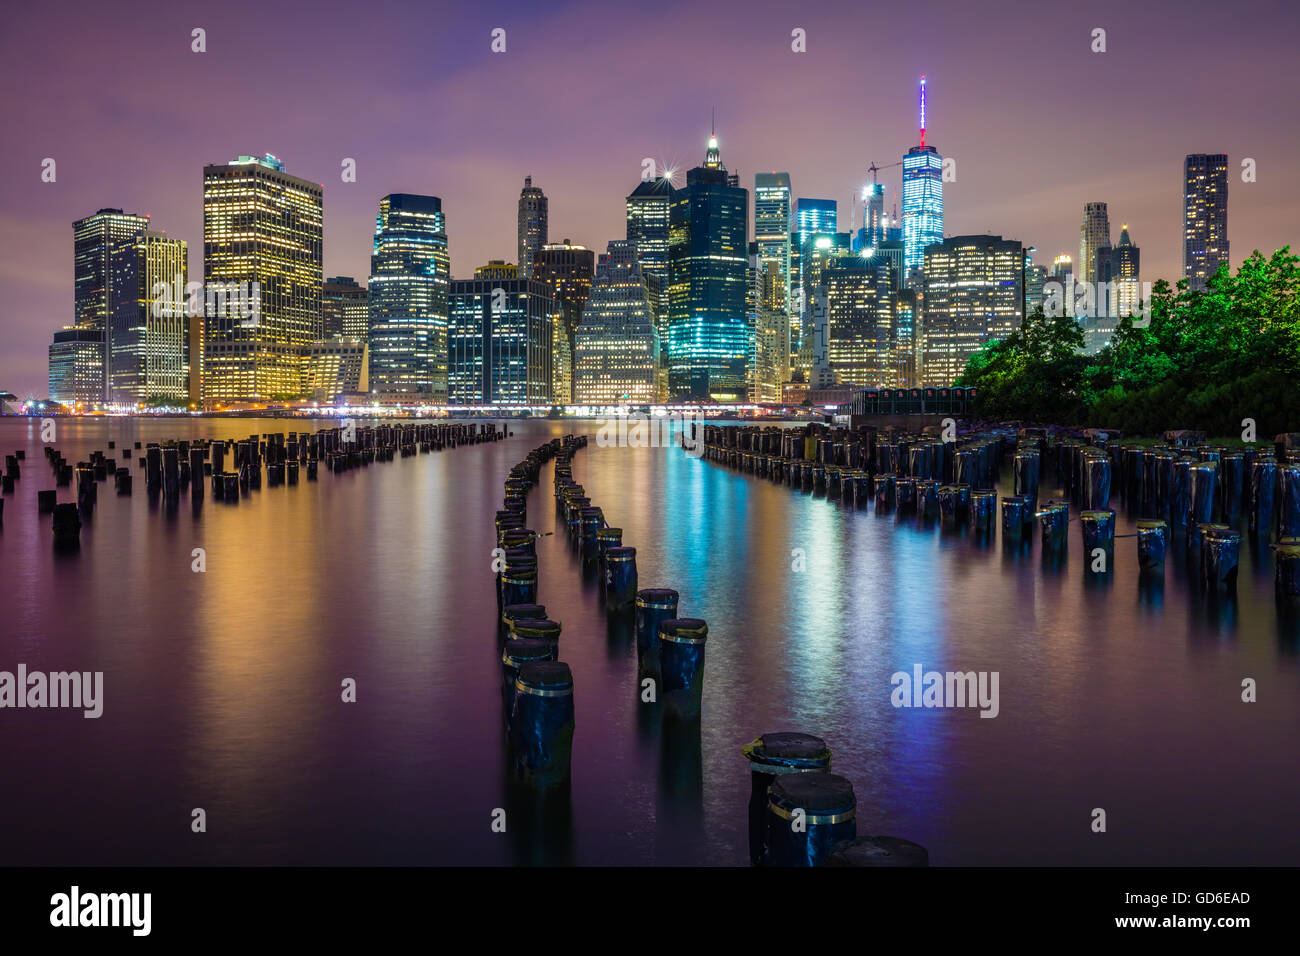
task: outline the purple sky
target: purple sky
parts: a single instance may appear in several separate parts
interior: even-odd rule
[[[1181,258],[1181,164],[1187,152],[1228,152],[1232,260],[1294,242],[1300,215],[1296,43],[1300,6],[1293,2],[1178,2],[814,2],[501,3],[389,2],[43,2],[11,6],[0,34],[0,91],[6,140],[0,163],[0,390],[45,396],[49,336],[72,319],[72,221],[106,206],[150,215],[154,226],[189,241],[191,278],[201,278],[201,168],[246,153],[274,152],[296,174],[325,187],[325,273],[366,277],[376,202],[388,192],[433,193],[444,199],[454,276],[463,277],[489,258],[515,259],[515,204],[526,173],[550,196],[551,235],[597,248],[624,234],[623,198],[638,181],[643,156],[683,169],[701,162],[714,104],[724,163],[751,189],[755,171],[789,170],[795,196],[836,198],[843,209],[867,179],[866,165],[893,163],[916,141],[916,81],[928,74],[929,142],[957,162],[957,180],[945,186],[945,230],[951,234],[991,232],[1038,246],[1038,262],[1076,249],[1084,202],[1108,201],[1115,240],[1123,222],[1142,251],[1143,279],[1178,278]],[[1241,184],[1238,164],[1246,156],[1258,161],[1258,182]],[[882,173],[890,205],[898,200],[899,169]],[[207,30],[207,53],[190,52],[192,28]],[[507,30],[507,53],[489,52],[494,27]],[[344,157],[357,159],[357,183],[339,181]],[[808,53],[791,52],[791,29],[806,29]],[[39,180],[44,157],[57,161],[57,183]],[[1106,29],[1107,53],[1091,53],[1091,31]]]

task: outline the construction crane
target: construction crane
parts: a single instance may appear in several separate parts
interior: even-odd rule
[[[904,165],[902,161],[887,165],[882,167],[877,165],[873,162],[869,165],[868,170],[873,175],[873,184],[878,183],[878,178],[877,173],[881,170],[900,166]]]

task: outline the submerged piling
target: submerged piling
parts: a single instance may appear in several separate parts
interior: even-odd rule
[[[788,774],[808,772],[828,772],[831,766],[831,751],[822,738],[805,733],[786,732],[762,735],[742,748],[742,753],[748,760],[751,773],[751,793],[749,803],[749,846],[751,863],[757,867],[765,864],[769,788],[778,777]]]
[[[574,730],[574,712],[573,681],[569,666],[563,662],[534,660],[521,663],[515,683],[515,696],[510,723],[510,733],[517,772],[527,781],[543,789],[561,784],[569,778]]]
[[[699,619],[676,618],[661,621],[658,638],[663,698],[668,713],[684,720],[697,720],[701,712],[704,664],[708,627],[705,621]]]
[[[824,862],[839,844],[856,838],[856,799],[851,782],[842,776],[826,773],[797,773],[778,776],[769,789],[766,837],[766,866],[814,867]]]

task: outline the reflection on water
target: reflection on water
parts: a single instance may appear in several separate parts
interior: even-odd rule
[[[0,761],[9,782],[0,793],[6,863],[746,864],[749,775],[740,747],[761,733],[799,729],[827,739],[836,771],[855,783],[860,831],[908,837],[927,847],[934,863],[1293,864],[1300,853],[1300,829],[1286,823],[1300,797],[1296,621],[1276,614],[1268,548],[1243,546],[1237,596],[1212,598],[1195,592],[1175,540],[1164,573],[1138,574],[1134,539],[1118,540],[1112,573],[1091,577],[1075,523],[1066,555],[1044,561],[1038,541],[1012,547],[915,518],[879,515],[728,470],[670,448],[601,448],[594,440],[574,457],[574,476],[636,552],[641,586],[678,589],[681,615],[709,621],[702,719],[682,726],[644,700],[631,616],[607,617],[599,585],[555,520],[549,464],[529,499],[529,522],[539,532],[540,600],[563,626],[562,655],[574,672],[576,717],[572,784],[541,797],[511,780],[501,721],[501,665],[495,634],[492,519],[509,466],[546,438],[595,423],[514,422],[512,439],[393,461],[293,486],[264,487],[237,503],[149,500],[142,485],[125,498],[103,486],[76,553],[55,554],[47,515],[37,516],[36,490],[53,487],[36,422],[0,420],[0,450],[26,449],[22,478],[0,528],[0,669],[104,670],[105,714],[95,721],[70,711],[0,710]],[[58,447],[74,463],[107,444],[304,429],[302,421],[60,421]],[[893,709],[889,675],[919,664],[926,669],[1000,672],[1001,715],[989,721],[971,710]],[[1091,834],[1090,810],[1106,807],[1111,832]],[[1260,702],[1241,703],[1241,681],[1255,679]],[[208,833],[190,832],[191,810],[206,810]],[[341,702],[343,679],[357,681],[357,703]],[[205,549],[206,572],[191,571],[193,548]]]

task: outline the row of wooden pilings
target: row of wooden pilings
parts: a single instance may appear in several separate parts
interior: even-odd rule
[[[567,462],[575,451],[586,445],[586,437],[569,435],[548,442],[530,451],[524,460],[513,466],[506,480],[503,508],[496,512],[497,640],[501,655],[503,712],[515,776],[542,792],[566,785],[570,778],[575,718],[573,677],[568,664],[560,660],[561,623],[548,617],[546,607],[539,602],[539,572],[536,543],[539,535],[528,527],[527,493],[537,484],[542,464],[560,456]]]
[[[899,429],[835,428],[815,424],[799,428],[702,425],[706,459],[851,506],[969,527],[976,535],[994,536],[999,512],[1003,544],[1014,548],[1032,542],[1035,523],[1045,558],[1064,557],[1072,502],[1076,507],[1090,575],[1113,573],[1117,498],[1135,519],[1138,564],[1142,575],[1162,572],[1174,538],[1181,538],[1189,568],[1202,589],[1214,593],[1235,592],[1242,532],[1274,551],[1275,591],[1279,605],[1291,611],[1300,608],[1300,435],[1279,436],[1274,445],[1238,449],[1187,442],[1155,447],[1107,441],[1103,434],[1055,440],[1042,429],[996,429],[943,442],[935,434],[913,435]],[[1046,467],[1050,467],[1065,500],[1044,499],[1039,488]],[[995,487],[1003,464],[1009,457],[1014,493],[999,498]]]
[[[38,514],[51,513],[55,545],[64,550],[78,547],[82,522],[91,518],[98,500],[98,486],[112,476],[117,496],[132,496],[134,484],[130,463],[133,457],[144,476],[146,494],[174,507],[183,493],[188,494],[194,511],[200,511],[209,479],[213,500],[234,505],[262,487],[264,473],[267,486],[297,485],[302,474],[309,481],[316,481],[321,463],[331,472],[340,473],[371,464],[464,445],[499,440],[506,434],[496,423],[424,423],[331,427],[312,432],[267,433],[239,439],[205,439],[142,443],[120,450],[120,461],[114,440],[74,466],[51,444],[44,449],[56,487],[38,491]],[[76,502],[58,503],[58,488],[71,485],[76,479]],[[15,464],[24,457],[21,451],[13,457]]]
[[[545,606],[538,603],[535,533],[527,528],[526,492],[536,483],[541,464],[554,457],[554,502],[571,544],[585,566],[598,572],[608,615],[634,612],[639,681],[649,678],[660,686],[666,717],[679,726],[699,723],[702,711],[707,622],[679,616],[679,591],[666,588],[638,588],[634,549],[622,543],[622,529],[608,525],[602,508],[594,505],[572,473],[573,454],[587,442],[570,436],[544,445],[513,469],[506,485],[505,509],[497,513],[498,546],[505,556],[499,586],[504,701],[513,762],[518,776],[545,790],[569,781],[574,724],[573,681],[569,667],[558,660],[559,623],[548,618]],[[831,754],[822,738],[802,733],[765,734],[743,748],[752,776],[748,832],[751,863],[757,866],[927,866],[929,857],[921,846],[898,838],[857,835],[856,798],[850,780],[830,772]]]

